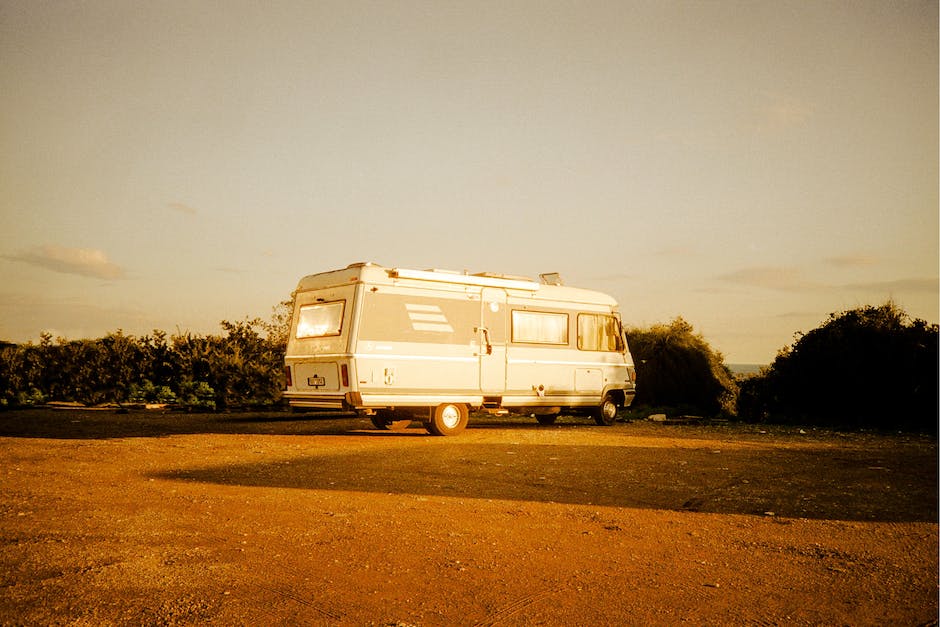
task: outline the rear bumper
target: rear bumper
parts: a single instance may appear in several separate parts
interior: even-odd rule
[[[388,394],[363,394],[359,392],[333,393],[314,393],[288,390],[282,394],[292,407],[319,409],[348,410],[375,409],[398,407],[431,407],[444,403],[461,403],[474,407],[483,405],[483,396],[462,394],[422,394],[410,393]]]
[[[285,391],[282,396],[287,399],[290,406],[302,408],[338,410],[345,410],[354,409],[347,402],[345,396],[341,394],[315,394],[300,392]]]
[[[627,407],[631,405],[636,395],[636,385],[630,385],[630,386],[621,390],[624,396],[624,407]]]

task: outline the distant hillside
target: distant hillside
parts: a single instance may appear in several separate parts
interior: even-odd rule
[[[734,376],[739,377],[758,374],[761,368],[766,367],[768,364],[726,364]]]

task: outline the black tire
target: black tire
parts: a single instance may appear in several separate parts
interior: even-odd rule
[[[458,403],[445,403],[431,409],[430,420],[424,423],[426,428],[432,435],[443,436],[455,435],[463,431],[468,422],[469,416],[469,411],[466,405]]]
[[[536,414],[536,419],[538,424],[547,426],[555,424],[559,414],[548,414],[540,415]]]
[[[603,426],[610,426],[616,423],[618,408],[612,396],[608,393],[604,398],[600,405],[595,408],[593,414],[596,424]]]
[[[401,414],[391,411],[379,411],[374,415],[370,416],[370,420],[375,427],[380,430],[399,431],[407,429],[413,421],[409,418],[401,418]]]

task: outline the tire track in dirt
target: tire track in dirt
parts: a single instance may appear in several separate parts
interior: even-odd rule
[[[293,569],[280,564],[272,563],[267,565],[267,582],[256,581],[252,581],[250,585],[257,589],[265,591],[283,599],[293,602],[316,613],[334,622],[341,621],[347,617],[343,612],[330,610],[311,600],[304,594],[296,592],[284,585],[276,585],[268,582],[279,581],[298,581],[298,573]]]
[[[329,619],[336,621],[341,621],[346,615],[328,610],[292,592],[280,588],[259,583],[254,583],[255,587],[265,590],[279,596],[295,602]]]
[[[546,590],[523,596],[498,609],[494,612],[482,620],[474,623],[474,627],[495,627],[512,616],[521,611],[549,597],[561,592],[560,588]]]

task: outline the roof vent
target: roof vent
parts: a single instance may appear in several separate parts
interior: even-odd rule
[[[563,282],[559,273],[555,272],[550,273],[543,273],[539,275],[542,283],[548,285],[563,286]]]

